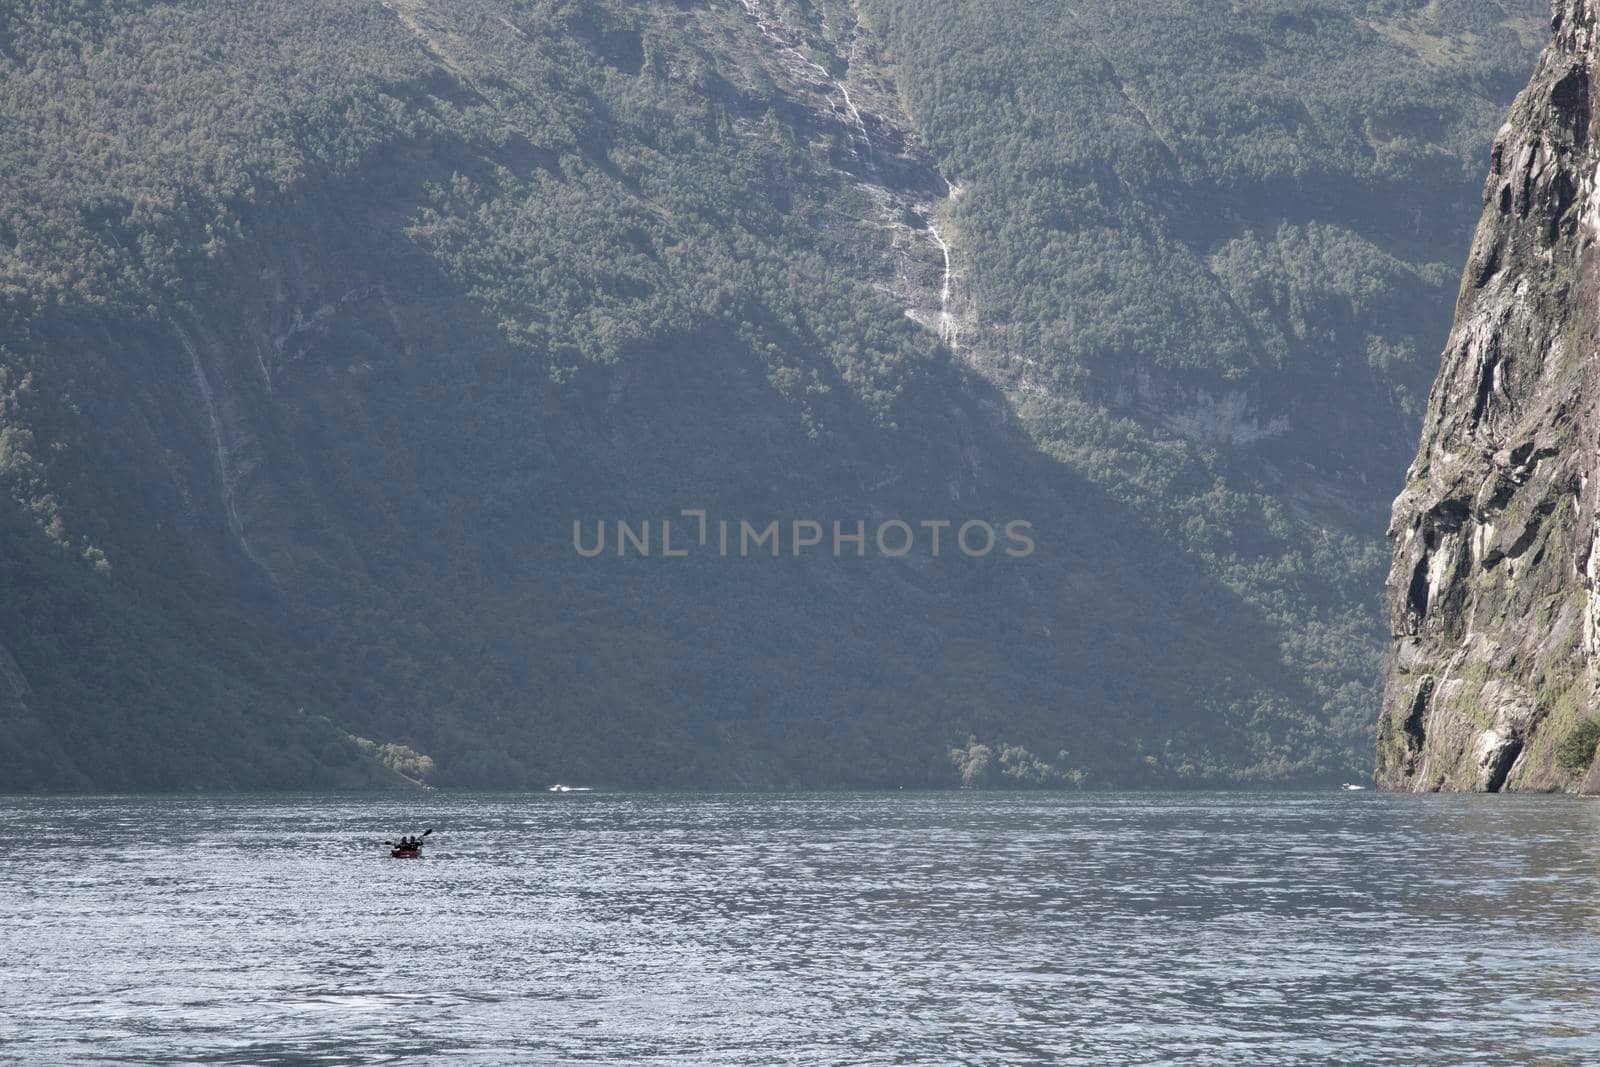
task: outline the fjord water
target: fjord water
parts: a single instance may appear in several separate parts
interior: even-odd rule
[[[1600,1057],[1600,806],[1573,798],[1337,794],[445,795],[386,797],[0,798],[0,987],[0,1059],[9,1062],[351,1064],[395,1061],[800,1064],[1177,1061],[1182,1063],[1576,1061]],[[425,860],[389,860],[382,839],[435,826]]]

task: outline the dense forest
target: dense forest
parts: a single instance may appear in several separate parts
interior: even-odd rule
[[[1326,782],[1368,773],[1381,664],[1382,528],[1447,326],[1488,143],[1543,37],[1538,6],[1489,2],[1041,5],[1005,0],[630,4],[568,0],[244,0],[238,3],[21,0],[0,15],[0,790],[408,783],[522,787],[558,779],[631,786],[1158,785]],[[1030,522],[1040,550],[1027,558],[915,550],[904,556],[580,556],[572,524],[676,518],[686,508],[726,520]]]
[[[1370,743],[1387,639],[1374,609],[1385,565],[1382,535],[1392,495],[1412,453],[1479,203],[1486,146],[1545,38],[1544,3],[1255,4],[1249,9],[1158,1],[1113,5],[957,4],[931,14],[925,5],[872,0],[865,6],[889,49],[905,104],[937,150],[947,176],[976,191],[955,210],[975,322],[965,335],[991,379],[1001,382],[1040,448],[1126,507],[1271,625],[1283,664],[1316,695],[1305,710],[1358,751]]]

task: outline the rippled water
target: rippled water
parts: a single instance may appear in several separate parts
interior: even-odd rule
[[[348,1064],[434,1058],[485,1064],[540,1062],[802,1064],[1175,1061],[1184,1063],[1578,1061],[1600,1059],[1600,806],[1561,797],[1409,797],[1334,795],[954,795],[257,797],[0,799],[0,987],[0,1061],[25,1062]],[[425,825],[436,828],[425,860],[390,861],[378,841]]]

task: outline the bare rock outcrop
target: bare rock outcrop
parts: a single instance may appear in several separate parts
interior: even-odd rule
[[[1596,709],[1600,549],[1597,526],[1596,377],[1596,242],[1600,208],[1597,198],[1592,74],[1596,13],[1587,0],[1557,0],[1552,20],[1553,38],[1494,143],[1483,214],[1468,261],[1452,330],[1430,401],[1419,451],[1394,507],[1389,534],[1395,552],[1387,592],[1395,642],[1378,739],[1377,783],[1388,789],[1485,791],[1580,789],[1590,762],[1573,742]]]

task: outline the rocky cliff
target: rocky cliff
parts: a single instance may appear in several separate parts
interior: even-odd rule
[[[1389,533],[1395,553],[1387,590],[1395,643],[1379,734],[1377,782],[1386,789],[1490,791],[1600,788],[1593,769],[1597,672],[1597,568],[1600,564],[1595,482],[1596,324],[1596,154],[1593,131],[1594,8],[1584,0],[1563,0],[1555,5],[1552,40],[1494,143],[1481,221],[1470,253],[1453,327],[1429,405],[1419,451],[1396,503]]]

